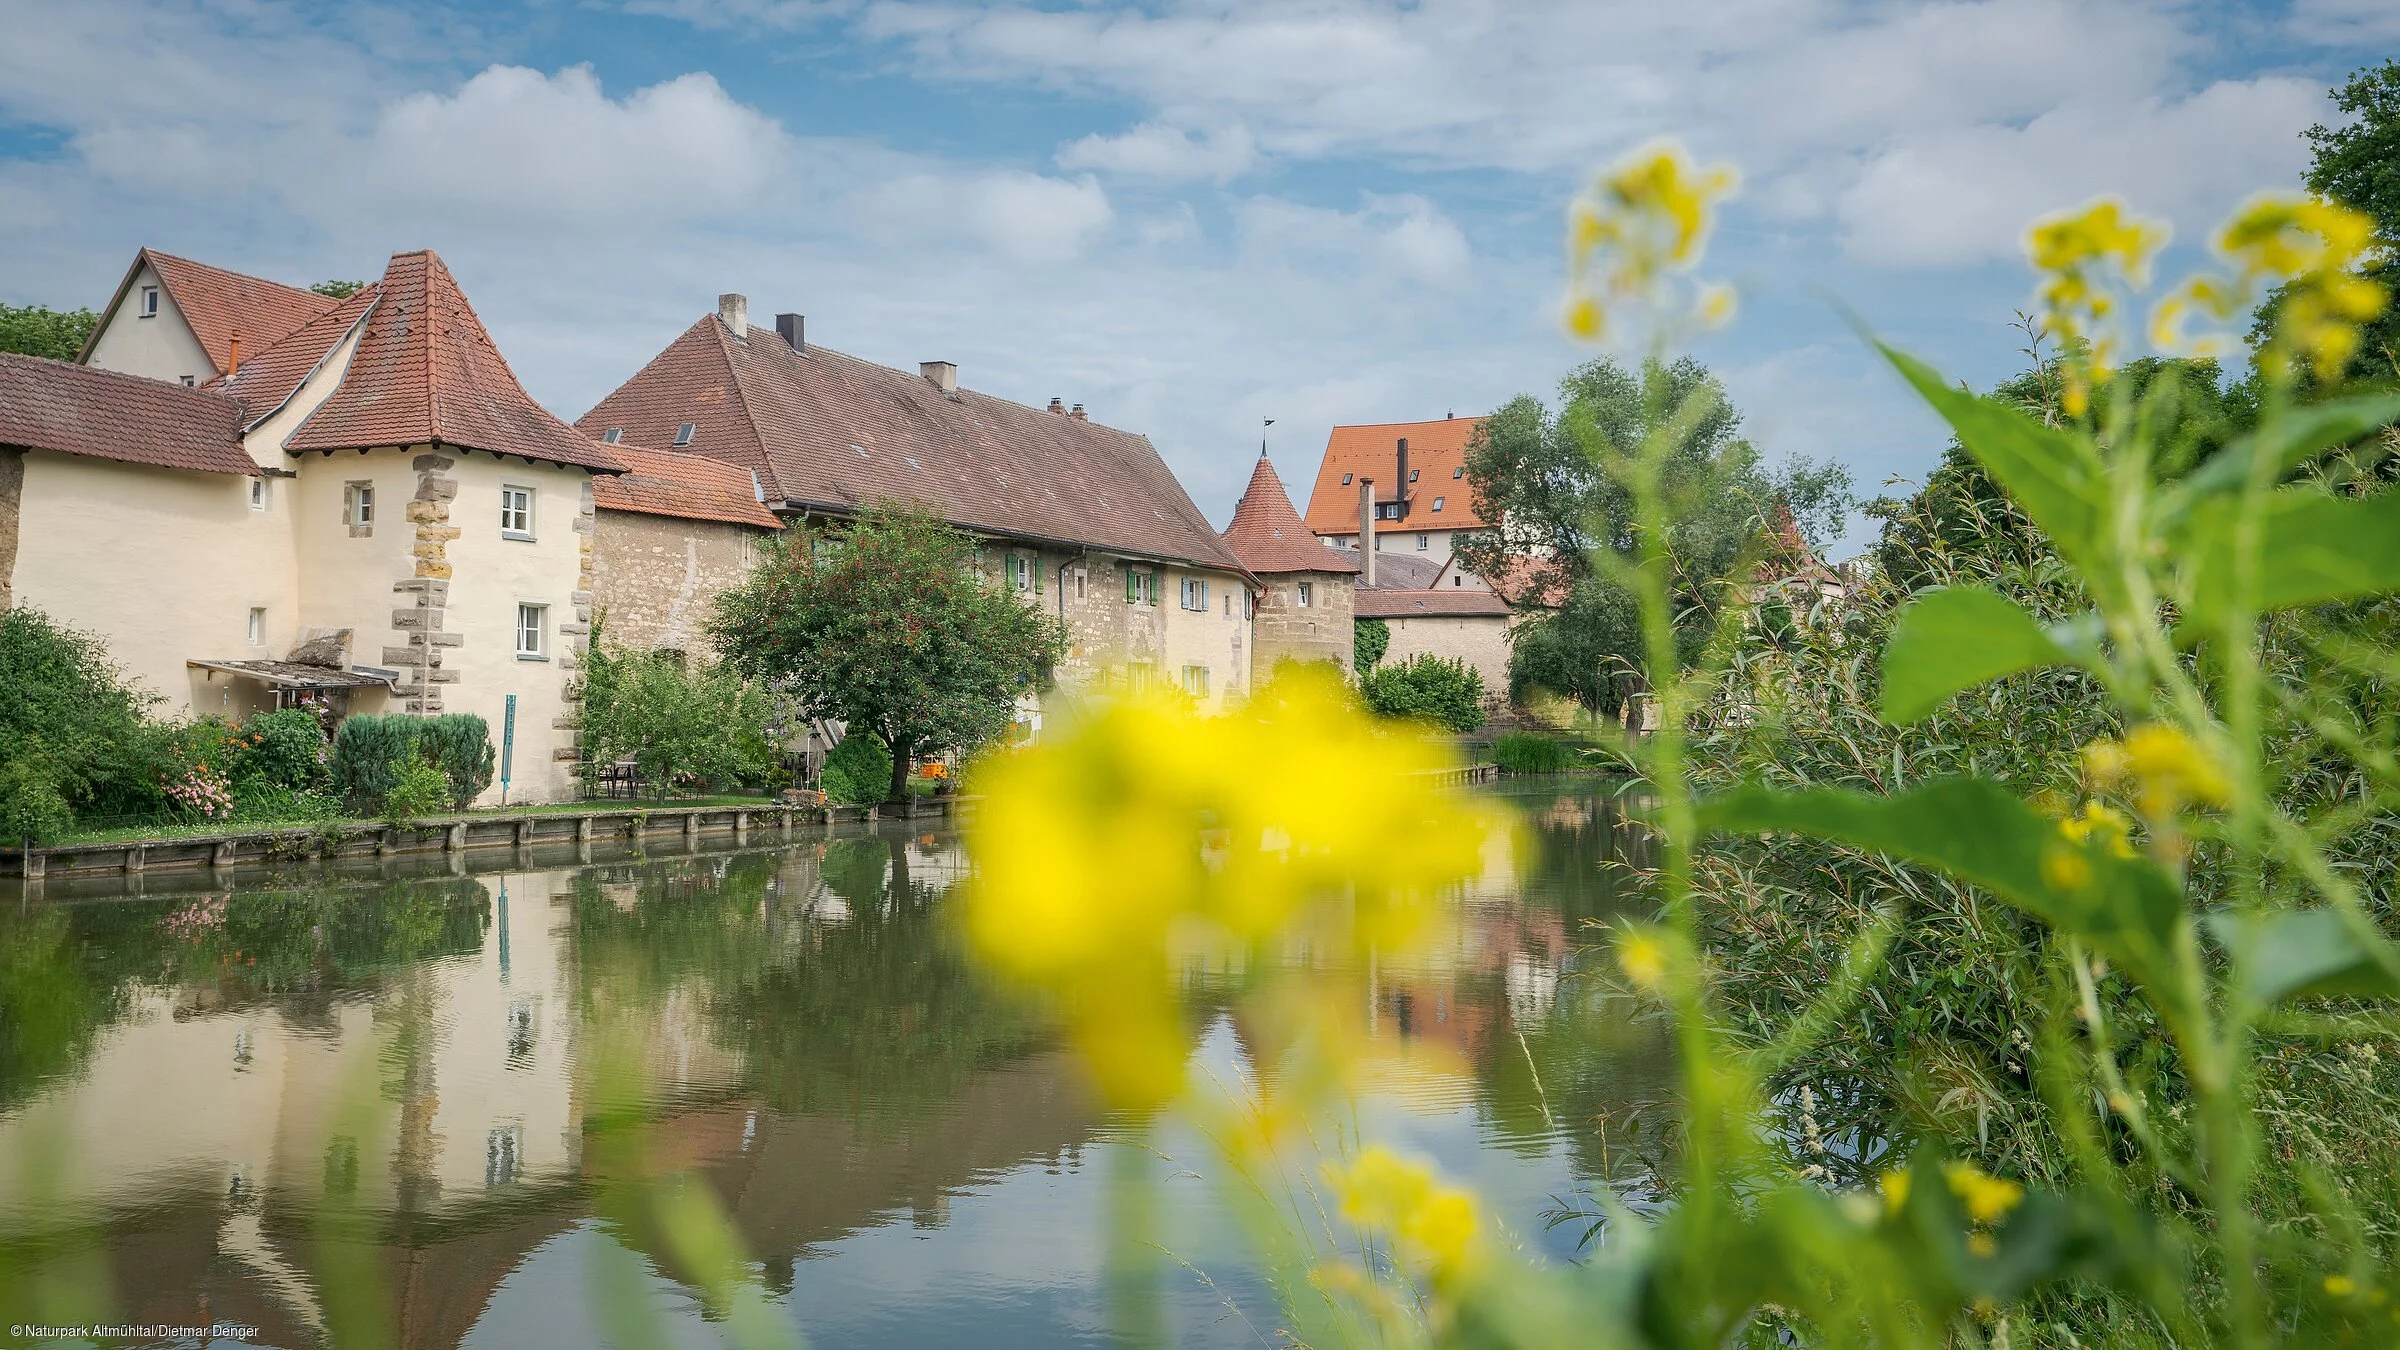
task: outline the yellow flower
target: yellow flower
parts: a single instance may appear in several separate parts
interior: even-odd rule
[[[2036,299],[2044,329],[2066,345],[2064,402],[2070,415],[2081,416],[2088,409],[2091,384],[2109,376],[2118,339],[2110,320],[2118,307],[2112,284],[2119,282],[2137,289],[2146,283],[2150,261],[2170,236],[2166,224],[2131,216],[2120,198],[2096,199],[2078,209],[2041,218],[2028,229],[2026,246],[2033,265],[2041,277]]]
[[[1655,933],[1643,929],[1625,928],[1618,931],[1615,944],[1618,963],[1635,987],[1653,993],[1664,986],[1668,970],[1668,950]]]
[[[2142,811],[2156,820],[2174,812],[2186,804],[2228,805],[2233,787],[2221,768],[2180,729],[2172,724],[2154,722],[2135,727],[2124,739],[2124,756],[2131,775],[2139,785]]]
[[[2356,1292],[2356,1283],[2347,1276],[2338,1274],[2325,1277],[2323,1281],[2323,1287],[2326,1293],[2337,1298],[2347,1298]]]
[[[1905,1169],[1895,1169],[1883,1173],[1878,1184],[1888,1214],[1896,1214],[1905,1207],[1910,1190],[1911,1174]]]
[[[2088,885],[2091,879],[2090,863],[2081,852],[2063,845],[2055,845],[2045,851],[2042,860],[2042,868],[2045,884],[2056,890],[2077,891]]]
[[[2080,845],[2096,842],[2103,844],[2118,857],[2129,858],[2135,855],[2130,840],[2132,821],[2121,812],[2100,803],[2086,801],[2079,814],[2063,819],[2059,824],[2060,832],[2069,840]]]
[[[1591,186],[1569,206],[1567,242],[1569,294],[1563,320],[1571,335],[1593,341],[1612,328],[1610,311],[1626,307],[1650,309],[1674,321],[1714,326],[1732,317],[1732,293],[1720,287],[1692,288],[1680,278],[1702,258],[1715,202],[1733,191],[1738,177],[1729,166],[1694,167],[1681,145],[1656,141],[1597,175]]]
[[[1961,1199],[1971,1221],[1980,1224],[1993,1222],[2014,1210],[2023,1200],[2025,1187],[2014,1181],[1988,1176],[1968,1162],[1952,1162],[1944,1167],[1945,1179],[1953,1193]]]
[[[2359,348],[2359,327],[2382,312],[2389,298],[2383,286],[2356,274],[2355,267],[2375,239],[2372,219],[2339,203],[2288,193],[2254,195],[2217,233],[2216,249],[2236,269],[2234,278],[2194,275],[2163,300],[2152,318],[2153,337],[2162,350],[2195,355],[2197,346],[2224,347],[2224,340],[2213,336],[2197,344],[2182,338],[2183,317],[2198,308],[2223,321],[2247,311],[2261,286],[2286,285],[2269,341],[2259,354],[2262,367],[2277,378],[2287,378],[2295,354],[2308,360],[2322,380],[2336,377]]]
[[[1441,1186],[1425,1163],[1400,1156],[1382,1145],[1369,1145],[1347,1169],[1337,1164],[1327,1166],[1326,1175],[1340,1199],[1342,1216],[1356,1224],[1393,1233],[1410,1259],[1429,1265],[1439,1276],[1460,1273],[1479,1255],[1480,1222],[1474,1196],[1463,1189]]]
[[[1966,1239],[1966,1246],[1971,1254],[1980,1258],[1989,1258],[1996,1253],[1996,1242],[1987,1234],[1979,1232],[1969,1233]]]

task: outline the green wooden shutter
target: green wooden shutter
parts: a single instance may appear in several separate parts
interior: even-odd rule
[[[1125,597],[1128,604],[1137,603],[1138,599],[1137,589],[1138,583],[1136,570],[1128,564],[1125,570]]]
[[[1035,554],[1031,561],[1031,565],[1033,580],[1033,591],[1037,596],[1044,593],[1044,579],[1045,563],[1041,555]]]
[[[1160,603],[1160,596],[1163,591],[1164,575],[1163,570],[1153,570],[1149,575],[1150,592],[1148,597],[1150,605],[1155,606]]]

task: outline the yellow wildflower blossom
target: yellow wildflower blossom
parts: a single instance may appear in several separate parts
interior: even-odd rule
[[[1896,1214],[1905,1207],[1910,1190],[1911,1174],[1905,1169],[1895,1169],[1884,1172],[1879,1180],[1879,1187],[1887,1213]]]
[[[1961,1199],[1971,1221],[1980,1224],[1994,1222],[2015,1209],[2024,1199],[2024,1188],[2019,1182],[1988,1176],[1969,1162],[1948,1163],[1944,1169],[1945,1179],[1951,1191]]]
[[[1637,988],[1653,993],[1664,986],[1669,964],[1667,948],[1656,933],[1645,929],[1625,928],[1617,933],[1615,945],[1617,960],[1627,977]]]
[[[2337,1298],[2347,1298],[2356,1292],[2356,1284],[2352,1279],[2344,1275],[2337,1274],[2324,1277],[2323,1286],[2326,1293]]]
[[[2120,811],[2097,802],[2086,802],[2078,814],[2060,821],[2060,833],[2076,844],[2101,843],[2118,857],[2129,858],[2135,856],[2130,837],[2133,822]]]
[[[1732,291],[1720,286],[1693,289],[1677,284],[1679,276],[1697,265],[1704,251],[1714,202],[1733,191],[1738,177],[1729,166],[1694,167],[1681,145],[1656,141],[1602,172],[1569,207],[1567,249],[1570,284],[1563,320],[1571,335],[1593,341],[1612,329],[1611,311],[1627,307],[1643,308],[1710,327],[1728,320],[1733,313]]]
[[[2036,297],[2044,328],[2069,348],[2065,364],[2065,404],[2070,415],[2080,416],[2087,410],[2092,383],[2106,379],[2113,367],[2117,337],[2112,319],[2118,304],[2111,285],[2117,281],[2137,289],[2146,283],[2151,258],[2169,239],[2166,224],[2132,216],[2119,198],[2100,198],[2078,209],[2041,218],[2029,228],[2025,244],[2034,267],[2043,276]]]
[[[2042,860],[2042,869],[2044,882],[2055,890],[2077,891],[2088,885],[2091,879],[2091,868],[2088,859],[2078,850],[2060,843],[2045,850]]]
[[[1393,1233],[1408,1258],[1431,1266],[1437,1275],[1456,1274],[1470,1265],[1479,1254],[1480,1223],[1475,1199],[1467,1190],[1439,1185],[1430,1167],[1379,1145],[1370,1145],[1348,1168],[1330,1164],[1325,1172],[1340,1199],[1342,1216],[1356,1224]]]
[[[2288,376],[2294,354],[2306,358],[2323,380],[2336,377],[2358,350],[2360,326],[2382,312],[2389,299],[2384,288],[2353,270],[2375,238],[2372,219],[2339,203],[2288,193],[2267,193],[2250,198],[2218,232],[2215,248],[2236,270],[2231,278],[2200,274],[2188,279],[2162,300],[2152,316],[2152,339],[2161,350],[2194,356],[2230,348],[2230,334],[2194,339],[2184,336],[2184,324],[2192,313],[2204,311],[2223,323],[2248,311],[2262,286],[2288,285],[2276,314],[2271,340],[2259,355],[2263,367],[2279,378]]]
[[[2135,728],[2125,737],[2124,754],[2132,777],[2139,786],[2141,808],[2146,815],[2160,819],[2187,804],[2227,806],[2233,787],[2221,768],[2177,726],[2153,722]]]

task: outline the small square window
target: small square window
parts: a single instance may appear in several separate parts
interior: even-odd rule
[[[1350,473],[1346,473],[1342,476],[1341,483],[1344,486],[1350,486],[1353,482],[1354,475]]]
[[[247,629],[247,640],[249,645],[255,647],[264,646],[266,642],[266,611],[264,607],[253,607],[248,610]]]
[[[696,424],[690,423],[680,424],[673,443],[677,447],[689,446],[693,441],[696,434]]]
[[[1203,665],[1188,665],[1183,668],[1183,686],[1186,693],[1197,698],[1205,698],[1209,690],[1209,669]]]
[[[1427,551],[1429,547],[1429,534],[1419,532],[1416,536],[1416,547],[1418,551]]]
[[[180,381],[183,386],[189,388],[196,387],[196,376],[187,374],[180,377]]]
[[[501,490],[501,531],[504,537],[531,540],[534,536],[534,490],[528,487],[504,486]]]
[[[546,659],[546,606],[535,604],[518,604],[517,609],[516,632],[516,654],[520,659],[533,660]]]
[[[267,507],[267,483],[263,477],[255,477],[250,480],[249,503],[253,511],[264,511]]]
[[[1302,608],[1311,607],[1313,602],[1313,583],[1303,581],[1296,584],[1296,606]]]
[[[1421,474],[1421,469],[1411,469],[1408,481],[1413,484],[1418,480]]]
[[[1463,463],[1462,465],[1454,467],[1453,478],[1455,480],[1463,478],[1464,468]]]
[[[353,532],[362,534],[370,531],[374,517],[374,488],[372,482],[352,482],[345,486],[345,523]]]
[[[1437,496],[1434,500],[1431,508],[1432,512],[1439,513],[1443,508],[1447,497]]]
[[[607,444],[619,444],[623,433],[622,427],[611,427],[604,430],[602,441]]]
[[[155,317],[160,311],[160,289],[154,285],[141,288],[137,317],[142,318]]]

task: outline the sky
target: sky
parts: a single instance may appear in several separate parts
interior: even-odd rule
[[[1840,460],[1867,496],[1931,468],[1945,437],[1866,351],[1850,317],[1980,387],[2022,366],[2023,223],[2107,191],[2175,226],[2168,275],[2202,264],[2209,227],[2253,189],[2297,187],[2310,124],[2335,118],[2324,92],[2351,70],[2400,54],[2400,0],[1985,0],[1915,4],[1878,0],[1177,0],[964,4],[933,0],[520,0],[516,3],[277,5],[248,0],[0,0],[0,301],[100,308],[142,245],[294,283],[378,276],[389,253],[431,246],[444,256],[530,393],[564,418],[579,416],[730,290],[747,294],[755,321],[801,312],[811,341],[894,366],[950,359],[965,386],[1038,406],[1055,396],[1153,440],[1213,522],[1227,521],[1264,435],[1285,482],[1305,493],[1331,426],[1480,414],[1520,392],[1546,396],[1589,351],[1558,329],[1563,210],[1596,168],[1659,135],[1744,173],[1712,242],[1707,271],[1740,287],[1740,319],[1692,351],[1722,377],[1764,454]]]

